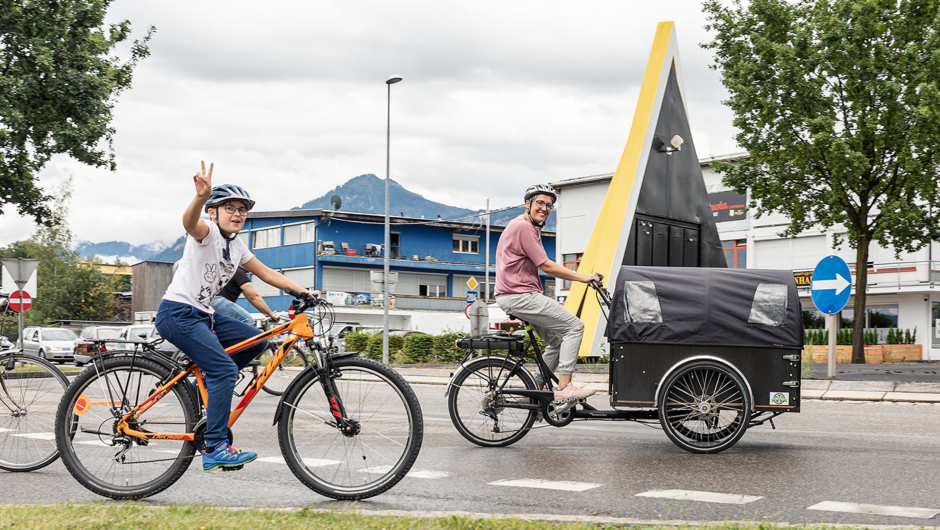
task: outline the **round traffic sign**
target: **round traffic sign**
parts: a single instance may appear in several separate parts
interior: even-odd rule
[[[811,293],[812,299],[818,310],[826,314],[835,314],[842,310],[851,295],[852,276],[849,268],[843,260],[836,256],[831,255],[822,259],[813,271],[811,282]]]
[[[9,296],[9,303],[10,309],[19,312],[28,310],[31,305],[31,297],[26,291],[16,291]]]

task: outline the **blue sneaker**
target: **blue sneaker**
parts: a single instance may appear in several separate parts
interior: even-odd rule
[[[213,452],[202,452],[202,459],[204,472],[209,472],[218,469],[229,470],[240,469],[243,465],[257,459],[257,453],[253,452],[243,452],[236,450],[231,446],[227,444],[219,444]]]

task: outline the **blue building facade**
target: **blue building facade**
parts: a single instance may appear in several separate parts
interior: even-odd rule
[[[381,300],[374,295],[382,290],[381,280],[375,284],[370,273],[384,270],[384,215],[312,209],[250,213],[239,236],[263,263],[281,272],[303,287],[346,296],[344,305],[381,305]],[[474,290],[482,294],[485,285],[486,245],[486,227],[479,224],[392,216],[391,221],[390,270],[399,274],[394,289],[396,308],[462,310],[469,290],[467,283],[472,276],[480,285]],[[273,310],[286,310],[292,298],[278,290],[256,281],[255,287]],[[491,226],[489,249],[490,298],[495,284],[495,252],[504,227]],[[555,256],[555,232],[543,232],[542,241],[548,255]],[[554,280],[543,275],[543,284],[548,295],[554,295]],[[240,299],[238,303],[252,311],[246,300]]]

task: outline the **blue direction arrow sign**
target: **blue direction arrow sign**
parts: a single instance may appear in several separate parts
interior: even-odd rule
[[[819,262],[813,272],[811,282],[811,293],[812,299],[817,309],[826,314],[835,314],[842,310],[851,295],[852,276],[847,264],[840,258],[836,256],[827,256]]]

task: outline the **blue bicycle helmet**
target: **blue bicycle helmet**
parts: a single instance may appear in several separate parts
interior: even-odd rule
[[[211,195],[204,208],[205,212],[208,213],[209,208],[218,206],[225,202],[233,200],[237,200],[245,203],[246,209],[250,211],[253,207],[255,203],[250,197],[247,191],[239,186],[228,184],[224,184],[213,187]]]

